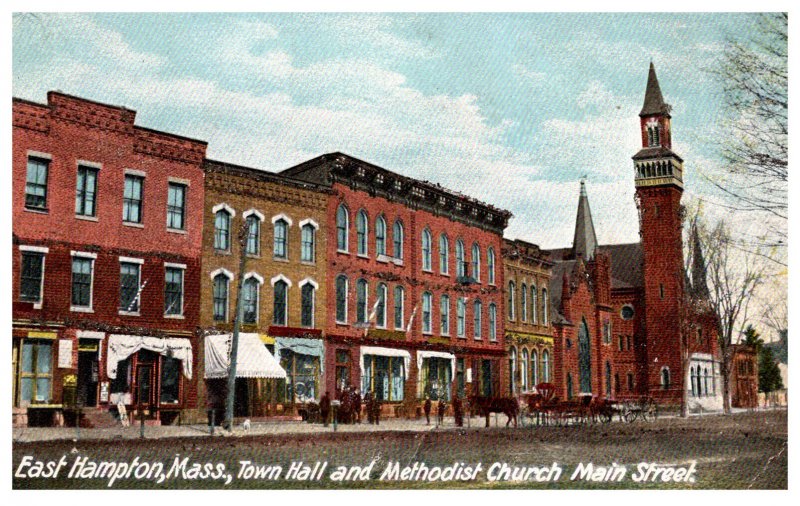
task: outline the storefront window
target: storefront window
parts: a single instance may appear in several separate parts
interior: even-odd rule
[[[441,400],[449,401],[451,397],[451,383],[452,379],[451,360],[449,359],[437,357],[428,357],[423,359],[423,363],[421,372],[421,383],[423,396],[428,396],[432,401]]]
[[[51,402],[52,370],[52,343],[48,341],[27,340],[23,342],[22,349],[20,377],[20,406],[38,403],[45,404]]]
[[[179,401],[179,392],[181,363],[179,360],[169,357],[164,357],[162,361],[161,382],[161,391],[160,402],[163,404],[177,404]]]
[[[401,357],[392,357],[373,355],[364,355],[364,375],[362,379],[362,394],[371,391],[376,399],[382,401],[402,401],[404,396],[405,368],[404,359]]]
[[[285,390],[287,399],[293,399],[296,404],[318,399],[319,360],[318,356],[299,354],[284,348],[281,352],[281,365],[287,373]]]

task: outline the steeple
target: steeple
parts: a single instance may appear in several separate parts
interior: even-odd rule
[[[692,245],[692,265],[691,269],[692,295],[696,298],[702,300],[708,300],[710,296],[709,290],[707,284],[707,275],[706,266],[700,242],[696,220],[692,225],[692,235],[691,239]]]
[[[580,188],[580,193],[576,221],[576,225],[573,243],[573,257],[577,258],[580,254],[585,261],[593,260],[597,244],[597,240],[593,224],[590,208],[585,186],[585,181],[581,179]]]
[[[651,60],[643,107],[639,115],[640,117],[658,115],[664,115],[669,116],[671,106],[665,103],[663,97],[655,71],[654,65]]]

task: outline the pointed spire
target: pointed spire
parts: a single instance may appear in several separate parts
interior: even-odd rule
[[[663,97],[655,71],[654,65],[651,60],[644,102],[643,107],[640,113],[640,117],[661,114],[669,115],[670,110],[670,106],[664,102]]]
[[[697,299],[706,300],[711,296],[707,284],[707,276],[706,265],[703,256],[696,219],[692,226],[692,265],[691,269],[692,279],[692,293]]]
[[[582,178],[580,185],[580,192],[573,245],[573,257],[576,258],[580,255],[585,261],[593,260],[597,244],[597,240],[594,228],[587,194],[585,186],[585,182]]]

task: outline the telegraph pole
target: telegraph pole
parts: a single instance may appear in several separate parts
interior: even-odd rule
[[[231,348],[229,358],[229,363],[226,404],[225,419],[224,426],[229,430],[233,431],[233,416],[235,393],[235,385],[238,350],[239,332],[243,301],[242,293],[244,272],[246,260],[246,246],[249,234],[249,225],[246,220],[239,231],[238,237],[240,248],[239,271],[237,286],[237,291],[236,306],[233,331],[231,339]]]

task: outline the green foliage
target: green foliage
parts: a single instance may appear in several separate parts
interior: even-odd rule
[[[775,360],[771,349],[766,347],[761,347],[759,354],[759,391],[768,393],[774,391],[779,390],[784,388],[779,368]]]
[[[746,345],[755,347],[757,351],[760,351],[762,346],[764,343],[763,339],[760,337],[760,333],[751,325],[753,324],[748,324],[744,332],[744,340],[741,342]]]

